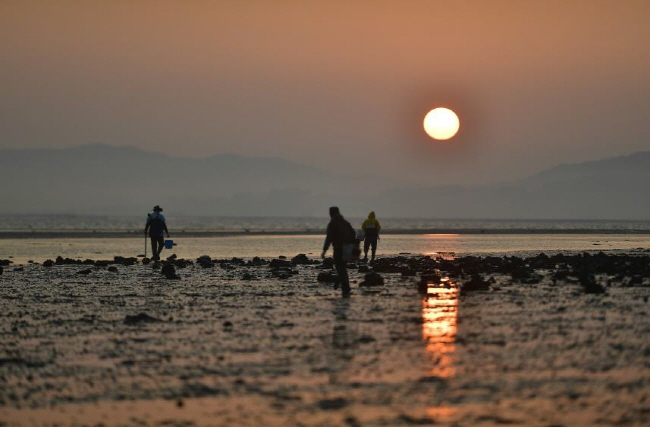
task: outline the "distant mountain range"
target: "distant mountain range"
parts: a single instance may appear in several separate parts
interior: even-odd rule
[[[383,217],[426,218],[555,219],[648,219],[650,215],[650,200],[645,194],[650,178],[650,151],[590,162],[561,165],[521,180],[498,185],[463,187],[426,187],[416,188],[384,182],[380,186],[374,177],[338,176],[327,171],[276,158],[221,155],[204,158],[174,157],[133,148],[102,145],[88,145],[64,149],[0,149],[0,177],[3,183],[1,213],[74,213],[139,214],[157,203],[178,214],[226,216],[326,216],[328,206],[337,204],[347,216],[365,216],[371,208]]]

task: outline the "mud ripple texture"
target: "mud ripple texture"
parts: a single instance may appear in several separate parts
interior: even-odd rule
[[[173,260],[179,280],[169,280],[153,264],[29,265],[16,269],[6,266],[0,280],[0,426],[55,425],[337,426],[484,425],[567,426],[650,424],[650,293],[647,255],[599,255],[565,257],[432,259],[427,257],[403,256],[379,259],[373,268],[350,266],[353,295],[345,300],[331,283],[317,280],[331,268],[319,261],[303,257],[299,263],[283,260]],[[360,287],[367,273],[375,271],[383,277],[384,286]],[[480,291],[454,292],[477,280],[488,285]]]

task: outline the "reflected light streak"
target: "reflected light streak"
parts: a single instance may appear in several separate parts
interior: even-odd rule
[[[433,365],[428,375],[446,378],[455,376],[455,370],[453,364],[453,354],[456,348],[455,343],[457,328],[458,306],[458,298],[459,288],[445,277],[439,285],[429,285],[426,296],[422,302],[422,336],[426,344],[426,350]]]
[[[455,233],[449,233],[433,234],[424,234],[423,235],[431,245],[432,248],[436,248],[436,251],[432,252],[425,252],[426,255],[449,260],[455,258],[459,248],[459,241],[460,235]]]

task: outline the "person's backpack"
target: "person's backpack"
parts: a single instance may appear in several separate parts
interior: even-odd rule
[[[359,260],[361,252],[360,246],[360,242],[357,238],[357,234],[354,229],[348,221],[343,222],[342,232],[346,238],[343,239],[342,256],[343,260],[349,262]]]

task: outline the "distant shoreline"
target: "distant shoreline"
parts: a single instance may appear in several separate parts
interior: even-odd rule
[[[609,235],[619,234],[640,235],[650,235],[650,230],[610,229],[586,229],[582,228],[566,229],[549,228],[539,229],[522,228],[518,229],[453,229],[398,229],[381,231],[383,235],[447,235],[451,234],[466,235],[497,235],[502,234],[513,235],[537,235],[550,234],[557,235],[561,234],[574,235],[600,234]],[[143,231],[81,230],[19,230],[17,231],[0,231],[0,239],[38,239],[61,238],[123,238],[144,237]],[[326,230],[255,230],[170,230],[171,238],[179,236],[198,238],[256,236],[283,236],[306,235],[324,235]]]

